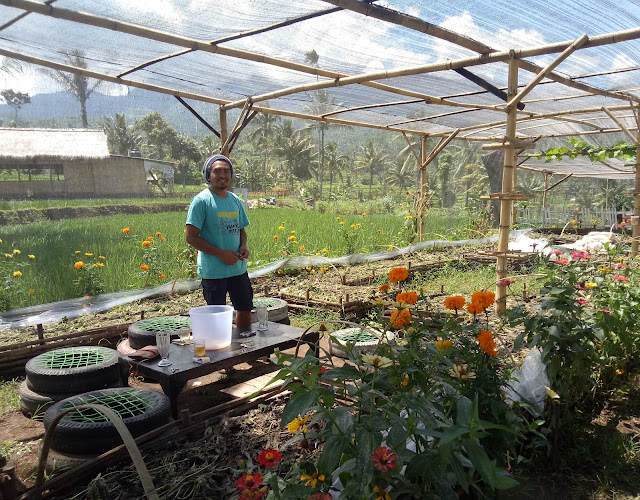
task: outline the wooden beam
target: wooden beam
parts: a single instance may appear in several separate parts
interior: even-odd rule
[[[187,103],[179,96],[174,95],[175,98],[188,110],[208,129],[215,135],[220,138],[219,132],[214,129],[210,124]]]
[[[636,145],[636,162],[635,169],[634,192],[633,196],[634,200],[634,216],[637,221],[640,216],[640,108],[634,108],[635,119],[638,131],[635,143]],[[632,224],[632,235],[631,256],[634,257],[638,255],[640,240],[640,224]]]
[[[633,144],[638,144],[638,138],[631,133],[628,128],[624,126],[620,120],[606,107],[602,107],[602,109],[620,128],[631,140]]]
[[[509,101],[508,106],[510,107],[519,104],[522,99],[532,91],[535,86],[553,71],[557,66],[574,52],[586,43],[589,40],[588,35],[584,34],[575,41],[561,53],[550,63],[544,68],[521,90],[518,93],[514,98]]]
[[[501,99],[506,102],[507,100],[507,94],[503,91],[480,77],[474,74],[468,70],[464,68],[458,68],[453,70],[454,71],[475,84],[486,90],[495,96]],[[518,102],[517,105],[518,110],[523,110],[525,107],[524,103]]]

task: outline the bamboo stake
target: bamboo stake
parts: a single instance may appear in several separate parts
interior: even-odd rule
[[[220,135],[221,149],[221,154],[228,156],[228,139],[227,118],[227,114],[225,109],[221,106],[219,106]]]
[[[419,215],[420,219],[420,231],[419,237],[420,241],[424,241],[425,227],[426,198],[427,194],[427,178],[426,174],[427,160],[427,136],[423,134],[421,142],[421,152],[420,173],[421,177],[420,188],[420,203],[419,207],[420,211]]]
[[[496,272],[497,283],[501,282],[507,275],[507,266],[508,260],[506,254],[508,250],[509,233],[511,224],[511,211],[512,199],[500,199],[500,214]],[[504,158],[502,184],[502,194],[510,194],[513,190],[513,174],[511,170],[515,168],[516,158],[516,149],[509,146],[504,153]],[[513,58],[509,63],[508,82],[508,93],[510,100],[517,94],[518,70],[518,62]],[[507,118],[506,137],[516,137],[517,109],[515,106],[509,108]],[[500,315],[506,311],[506,287],[496,284],[496,310]]]
[[[635,173],[634,194],[633,192],[634,200],[634,216],[637,222],[640,215],[640,108],[635,108],[635,117],[639,132],[638,130],[636,141],[636,158]],[[634,257],[638,254],[640,235],[640,224],[634,224],[632,227],[632,239],[631,256]]]
[[[638,144],[638,138],[631,133],[628,128],[624,126],[620,120],[606,107],[601,108],[620,128],[620,129],[631,139],[632,143]]]

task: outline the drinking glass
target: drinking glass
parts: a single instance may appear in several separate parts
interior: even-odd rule
[[[258,325],[257,330],[262,331],[268,330],[268,310],[266,304],[258,304],[256,307],[257,318],[258,320]]]
[[[205,340],[198,339],[200,340],[194,340],[194,355],[199,358],[200,358],[206,355],[206,351]]]
[[[163,367],[169,366],[173,363],[168,359],[169,354],[170,338],[170,334],[166,332],[156,333],[156,342],[161,358],[157,365]]]

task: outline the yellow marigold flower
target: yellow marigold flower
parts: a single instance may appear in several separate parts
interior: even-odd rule
[[[300,245],[302,246],[299,246],[299,251],[304,251],[305,248],[304,245]]]
[[[617,369],[616,372],[617,375],[622,375],[624,374],[624,370],[622,369]]]
[[[453,345],[451,341],[447,340],[443,340],[441,341],[437,341],[435,344],[436,349],[440,352],[445,351],[453,347]]]
[[[1,244],[3,242],[1,238],[0,241]]]
[[[102,263],[96,263],[92,264],[92,267],[97,268],[97,267],[101,267],[100,264]],[[104,264],[101,265],[104,266]]]
[[[310,274],[315,274],[316,272],[316,270],[315,269],[311,269]]]
[[[33,254],[28,254],[28,258],[31,259],[35,259],[35,255]]]
[[[163,279],[165,278],[165,274],[163,272],[162,274],[158,275],[158,279]]]
[[[329,269],[329,268],[325,266],[326,267],[322,267],[320,271],[323,273],[327,272]]]
[[[297,231],[293,230],[292,229],[291,234],[296,234],[296,232]]]
[[[366,216],[367,214],[368,213],[364,212],[363,211],[362,216]]]
[[[391,314],[390,321],[394,329],[401,329],[407,326],[411,323],[411,314],[408,309],[396,310]]]
[[[361,223],[356,223],[356,227],[360,227],[361,225]]]
[[[160,232],[156,232],[156,234],[155,232],[156,236],[160,236],[163,234]]]
[[[624,261],[624,257],[618,257],[617,260],[618,262],[622,262]],[[1,239],[0,241],[1,243]]]
[[[350,227],[351,228],[356,228],[356,225],[355,224],[351,224]]]
[[[320,474],[316,468],[316,471],[311,475],[304,474],[300,476],[300,480],[305,482],[305,486],[311,486],[315,488],[318,482],[324,482],[325,478],[324,474]]]
[[[340,225],[344,225],[345,224],[344,221],[340,221]]]
[[[75,254],[79,254],[82,252],[80,250],[76,250],[75,253]]]
[[[74,267],[77,269],[82,269],[84,266],[84,262],[82,261],[77,261],[76,263],[75,261]]]
[[[19,255],[22,252],[18,249],[13,249],[13,254]]]
[[[147,271],[149,270],[149,266],[144,264],[142,264],[141,266],[140,264],[140,269],[146,272]]]
[[[97,259],[105,260],[106,258],[107,257],[101,255],[97,257],[99,258]]]
[[[594,282],[585,282],[585,287],[590,288],[594,288],[598,285]]]
[[[336,217],[336,220],[341,220],[341,218],[340,217]]]
[[[142,244],[143,247],[149,247],[151,245],[150,241],[143,241]]]
[[[288,241],[292,241],[296,240],[296,237],[292,235],[288,237]]]
[[[390,366],[394,363],[391,359],[381,356],[377,355],[363,354],[362,357],[362,361],[366,363],[375,368],[382,368]]]
[[[492,332],[488,330],[481,330],[480,334],[477,337],[478,342],[485,353],[493,357],[497,357],[496,345],[493,336]]]
[[[468,371],[468,364],[459,364],[453,363],[453,367],[449,370],[449,374],[454,377],[460,379],[472,379],[476,376],[475,372]]]
[[[124,228],[123,227],[122,232],[123,234],[127,234],[130,233],[131,229],[128,227]]]
[[[326,248],[323,248],[322,251],[322,253],[326,254],[327,253],[330,251]]]
[[[465,303],[464,297],[457,295],[459,296],[454,296],[448,297],[444,300],[444,304],[447,309],[454,310],[461,310]]]
[[[545,385],[545,389],[547,396],[548,397],[553,400],[554,399],[560,399],[560,396],[554,391],[550,388],[546,386]]]
[[[317,256],[321,256],[321,253],[320,252],[316,252],[315,255]]]
[[[14,271],[13,274],[14,277],[20,277],[22,276],[22,272],[20,271]]]
[[[403,380],[402,380],[401,384],[404,388],[405,387],[408,385],[410,379],[408,374],[404,374]]]
[[[282,231],[286,229],[285,228],[284,226],[280,226],[279,225],[278,230]]]
[[[279,238],[278,235],[274,235],[273,238],[273,239],[277,240]]]
[[[406,217],[405,215],[405,220],[409,220],[413,219],[413,217],[409,215],[407,215]]]
[[[299,429],[306,433],[306,424],[311,420],[308,416],[303,417],[299,415],[292,421],[287,425],[287,429],[292,433],[296,433]]]
[[[268,250],[267,252],[264,253],[265,256],[268,256],[269,254]]]
[[[13,258],[13,255],[9,253],[6,253],[4,254],[6,258],[9,258],[7,259]]]
[[[403,292],[405,293],[401,293],[396,296],[396,301],[401,303],[408,304],[413,304],[417,303],[418,299],[418,296],[416,292]]]
[[[35,290],[33,289],[29,289],[28,293],[30,294],[34,294],[35,292]]]
[[[408,275],[408,269],[403,267],[398,267],[392,269],[389,273],[388,278],[390,282],[395,283],[403,281],[407,279]]]
[[[608,273],[612,272],[612,269],[607,268],[603,267],[599,267],[599,270],[604,273]],[[586,283],[585,284],[586,286]]]
[[[86,256],[90,257],[94,255],[93,253],[85,253],[85,257]]]

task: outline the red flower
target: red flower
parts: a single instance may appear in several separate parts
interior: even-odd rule
[[[280,452],[276,450],[272,449],[265,449],[258,455],[257,459],[259,464],[264,467],[273,467],[282,460],[282,456]]]
[[[556,251],[552,251],[551,254],[558,256],[559,255],[564,255],[564,252],[559,250],[554,250]]]
[[[251,489],[243,490],[239,496],[239,500],[256,500],[262,498],[265,494],[267,488],[266,486],[260,489]]]
[[[629,282],[630,281],[629,277],[626,276],[614,275],[612,277],[613,280]]]
[[[240,477],[237,482],[237,488],[240,490],[246,490],[255,489],[259,487],[263,480],[262,476],[258,473],[254,474],[246,474]]]
[[[580,305],[584,305],[588,303],[588,301],[584,299],[578,299],[577,298],[576,303]]]
[[[327,493],[323,493],[318,491],[313,495],[306,500],[332,500],[331,494]]]
[[[386,472],[391,469],[396,468],[396,457],[392,450],[388,448],[384,447],[380,447],[375,449],[371,457],[374,467],[381,471]]]
[[[497,286],[501,286],[505,287],[509,286],[514,283],[516,282],[512,280],[510,280],[505,279],[500,281],[497,284]]]
[[[557,259],[555,262],[558,264],[562,264],[564,265],[569,263],[570,262],[566,259]]]

